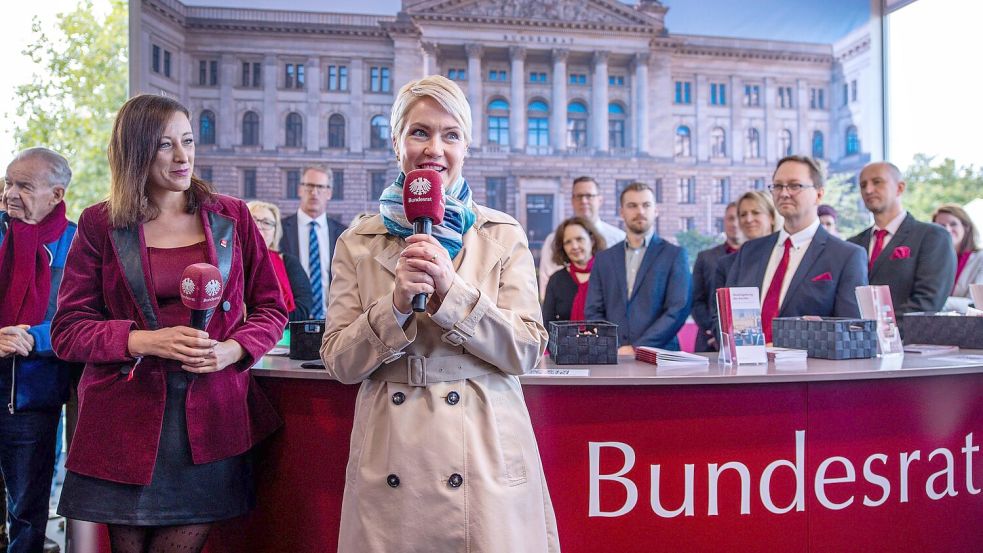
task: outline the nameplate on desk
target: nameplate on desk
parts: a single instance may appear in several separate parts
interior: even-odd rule
[[[590,369],[570,368],[537,368],[528,372],[526,376],[563,376],[586,377],[590,375]]]

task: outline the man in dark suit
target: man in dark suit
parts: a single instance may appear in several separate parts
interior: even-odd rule
[[[875,162],[867,165],[860,171],[859,186],[864,203],[874,216],[874,225],[848,240],[865,248],[868,254],[870,284],[889,285],[896,314],[924,311],[941,311],[954,284],[957,261],[949,238],[943,227],[918,221],[902,207],[902,198],[906,185],[898,168],[889,162]]]
[[[787,156],[778,162],[770,188],[778,211],[784,218],[784,227],[779,232],[745,243],[739,251],[727,278],[727,287],[759,287],[762,299],[762,325],[768,342],[772,341],[772,320],[776,317],[811,316],[859,317],[860,313],[855,294],[855,287],[867,284],[866,257],[862,248],[831,236],[820,224],[816,210],[824,194],[824,180],[822,171],[816,160],[803,156]]]
[[[280,251],[293,255],[299,258],[310,279],[313,298],[311,313],[311,319],[325,319],[329,285],[331,280],[330,265],[336,242],[340,234],[347,228],[343,224],[326,217],[326,212],[332,193],[332,187],[327,169],[321,166],[311,166],[304,169],[299,186],[300,206],[296,214],[284,217],[282,221],[283,235],[280,242]]]
[[[716,299],[716,288],[715,283],[717,264],[719,259],[738,250],[743,239],[738,222],[737,203],[732,201],[725,209],[724,225],[725,243],[698,253],[693,269],[693,300],[692,315],[699,328],[695,343],[695,352],[717,351],[717,347],[713,330],[713,315]]]
[[[635,182],[624,188],[620,197],[621,214],[626,226],[626,240],[596,254],[586,301],[585,314],[587,319],[607,320],[618,325],[620,349],[618,354],[633,354],[633,346],[649,346],[675,350],[679,349],[677,334],[689,314],[691,307],[689,270],[684,250],[661,239],[654,233],[656,210],[654,193],[648,185]]]

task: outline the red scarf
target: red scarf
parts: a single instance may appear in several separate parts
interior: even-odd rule
[[[957,270],[955,276],[955,282],[958,282],[959,278],[966,266],[970,257],[973,252],[971,251],[966,251],[961,253],[957,257]],[[955,287],[955,283],[953,289],[953,291]]]
[[[589,281],[589,279],[583,282],[579,282],[576,275],[577,273],[588,274],[591,272],[594,262],[593,256],[587,263],[584,268],[577,267],[572,263],[568,266],[568,270],[577,287],[577,291],[574,298],[570,316],[570,321],[577,321],[584,320],[585,316],[584,314]]]
[[[285,265],[279,252],[272,250],[268,250],[269,256],[273,266],[285,304],[287,312],[290,313],[296,309],[295,301],[286,271]]]
[[[52,211],[39,224],[29,224],[14,218],[9,219],[9,227],[0,246],[0,318],[0,327],[22,324],[33,326],[43,322],[48,306],[51,283],[50,257],[43,246],[58,239],[67,227],[65,202],[59,202]]]

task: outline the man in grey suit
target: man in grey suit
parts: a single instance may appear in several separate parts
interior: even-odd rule
[[[867,284],[864,252],[861,248],[832,236],[820,224],[816,210],[824,195],[824,174],[815,159],[803,156],[787,156],[778,162],[770,188],[778,210],[784,219],[784,226],[779,232],[747,242],[740,249],[726,280],[727,287],[759,287],[762,300],[762,327],[768,342],[772,342],[772,322],[775,317],[794,317],[810,315],[829,317],[859,317],[860,313],[854,289]]]
[[[332,257],[338,237],[346,229],[344,225],[326,217],[326,212],[332,193],[332,187],[327,169],[321,166],[311,166],[304,169],[299,186],[300,206],[297,213],[283,218],[282,223],[283,233],[280,243],[280,251],[293,255],[299,258],[310,279],[313,298],[311,313],[311,319],[325,319],[329,286],[331,277],[330,266]]]
[[[910,312],[942,310],[955,279],[956,261],[950,239],[944,229],[936,225],[918,221],[902,207],[902,198],[906,185],[898,168],[889,162],[875,162],[867,165],[860,171],[859,186],[864,203],[874,216],[874,225],[848,240],[865,248],[868,254],[869,280],[871,285],[889,285],[896,314],[901,315]]]

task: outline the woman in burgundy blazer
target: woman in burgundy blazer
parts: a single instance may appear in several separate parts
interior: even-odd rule
[[[110,200],[87,208],[80,217],[77,237],[69,253],[52,328],[52,346],[61,359],[86,363],[79,389],[80,413],[67,463],[68,473],[59,510],[71,518],[108,523],[114,552],[143,550],[144,545],[155,551],[200,551],[212,521],[243,514],[252,504],[250,469],[245,452],[277,428],[281,421],[247,370],[279,340],[287,318],[265,244],[244,202],[212,192],[209,185],[193,177],[194,144],[187,110],[174,100],[158,96],[135,96],[119,112],[109,150],[113,184]],[[209,315],[205,333],[191,328],[175,286],[160,287],[165,278],[177,285],[185,258],[195,258],[218,267],[224,281],[221,302]],[[167,543],[176,544],[173,549],[155,547]]]

